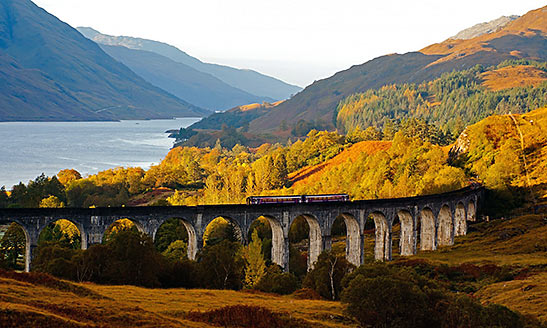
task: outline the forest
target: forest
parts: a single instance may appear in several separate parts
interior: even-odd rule
[[[388,85],[376,90],[371,90],[353,95],[340,102],[337,110],[336,123],[337,128],[342,131],[350,131],[358,127],[362,129],[372,126],[380,129],[393,121],[397,122],[409,118],[417,118],[436,126],[445,133],[449,133],[454,136],[459,135],[467,125],[473,124],[491,115],[513,113],[524,113],[543,106],[547,105],[547,81],[533,85],[526,83],[524,87],[517,84],[500,90],[490,90],[485,84],[485,74],[510,66],[524,68],[535,68],[547,73],[546,63],[523,60],[504,61],[497,66],[486,68],[478,65],[471,69],[446,73],[436,80],[417,84],[398,84]]]

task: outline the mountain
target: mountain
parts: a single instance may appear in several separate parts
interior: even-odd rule
[[[156,41],[138,38],[123,36],[115,36],[105,35],[89,27],[79,27],[78,29],[83,35],[96,42],[103,45],[122,46],[132,49],[150,51],[166,57],[176,62],[184,64],[193,68],[201,72],[209,74],[219,79],[230,86],[240,89],[246,92],[259,97],[279,100],[283,100],[300,91],[300,87],[288,84],[272,77],[264,75],[252,70],[238,69],[221,65],[205,63],[196,58],[191,56],[175,47],[168,44]]]
[[[502,16],[497,19],[487,22],[477,24],[469,28],[463,30],[458,33],[449,39],[471,39],[477,37],[481,35],[495,32],[506,26],[510,22],[520,17],[521,16],[515,15],[510,16]]]
[[[232,87],[213,76],[196,70],[191,67],[181,63],[176,62],[168,58],[153,52],[132,49],[121,46],[99,45],[103,50],[112,57],[127,66],[136,73],[150,83],[167,91],[178,97],[198,106],[212,110],[225,110],[243,104],[266,101],[270,101],[272,99],[255,96],[236,88]]]
[[[98,45],[84,37],[77,31],[28,0],[3,0],[0,4],[0,50],[2,63],[0,74],[3,78],[3,82],[0,86],[0,95],[2,106],[0,120],[102,120],[125,119],[149,119],[196,116],[205,116],[211,112],[190,104],[145,81],[129,69],[106,54]]]
[[[315,121],[334,130],[337,107],[341,100],[353,94],[395,83],[419,83],[435,79],[445,72],[464,70],[479,64],[486,66],[496,65],[506,60],[527,59],[543,61],[547,60],[547,6],[533,11],[509,23],[499,31],[483,35],[467,40],[459,40],[449,39],[441,43],[432,45],[416,52],[383,56],[361,65],[354,66],[331,77],[314,83],[290,99],[250,123],[250,133],[276,132],[283,121],[295,123],[300,120]]]
[[[0,52],[0,78],[2,81],[0,88],[0,121],[51,120],[104,120],[106,118],[90,110],[71,93],[39,70],[22,68],[12,57]]]

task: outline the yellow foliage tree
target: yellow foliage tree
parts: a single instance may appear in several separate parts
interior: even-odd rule
[[[48,197],[41,200],[39,207],[42,208],[61,208],[65,207],[65,205],[60,199],[55,196],[52,195]]]
[[[245,269],[245,285],[250,288],[254,288],[258,283],[264,276],[266,267],[265,261],[262,252],[262,242],[258,235],[256,228],[252,234],[251,241],[248,246],[243,249],[243,256],[245,260],[246,264]]]

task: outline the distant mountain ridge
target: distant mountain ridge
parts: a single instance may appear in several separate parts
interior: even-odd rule
[[[95,43],[84,37],[74,29],[28,0],[1,0],[0,5],[0,75],[2,79],[0,86],[0,120],[95,120],[146,119],[207,116],[210,112],[188,103],[145,81],[125,66],[111,58]]]
[[[176,62],[171,59],[150,51],[136,50],[121,46],[99,45],[102,49],[113,58],[119,61],[150,83],[165,90],[182,99],[200,107],[215,111],[220,110],[226,110],[242,104],[267,101],[271,101],[271,98],[256,96],[228,85],[210,74],[204,73],[184,64]]]
[[[78,27],[78,29],[83,35],[100,44],[114,46],[123,46],[129,49],[150,51],[166,57],[176,62],[187,65],[201,72],[209,74],[219,79],[230,86],[240,89],[246,92],[259,97],[279,100],[283,100],[300,91],[302,88],[284,82],[275,78],[261,74],[255,71],[243,69],[238,69],[221,65],[205,63],[177,48],[168,44],[156,41],[139,38],[124,36],[112,36],[103,34],[89,27]]]

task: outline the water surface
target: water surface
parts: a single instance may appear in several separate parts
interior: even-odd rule
[[[62,169],[71,168],[78,170],[82,175],[91,174],[107,169],[122,166],[149,168],[153,164],[159,163],[173,145],[173,141],[164,131],[189,126],[200,118],[180,118],[172,120],[159,120],[108,122],[0,122],[0,187],[4,185],[9,189],[20,181],[27,182],[34,179],[42,173],[51,176],[57,173]]]

